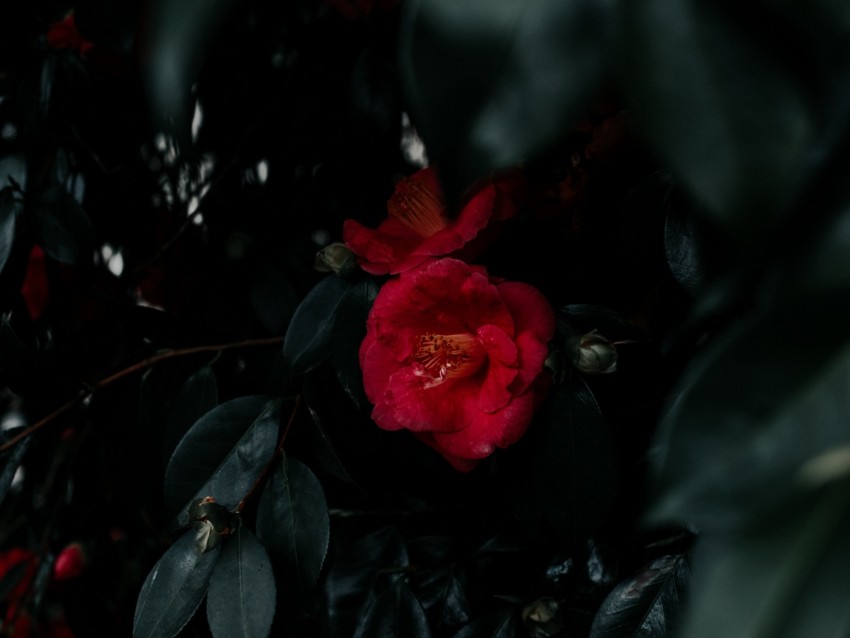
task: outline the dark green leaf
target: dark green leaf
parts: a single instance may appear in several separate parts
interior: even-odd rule
[[[330,568],[324,583],[324,615],[322,619],[325,624],[325,634],[338,638],[349,638],[353,633],[362,608],[369,606],[374,597],[381,569],[396,574],[407,566],[409,561],[406,547],[396,527],[386,527],[377,530],[338,550],[329,564]]]
[[[679,636],[683,638],[714,638],[718,636],[790,638],[843,638],[850,634],[850,578],[850,487],[845,479],[814,495],[801,505],[788,508],[779,516],[760,521],[759,525],[740,534],[703,538],[696,551],[692,591]]]
[[[187,509],[192,501],[210,495],[222,506],[232,509],[244,498],[263,471],[276,448],[280,419],[281,401],[260,396],[236,398],[222,404],[199,419],[180,442],[170,460],[165,477],[165,491],[166,507],[169,514],[178,517],[178,522],[184,525],[188,523]]]
[[[614,25],[611,2],[580,0],[553,2],[542,0],[495,0],[485,3],[450,0],[420,0],[406,4],[406,29],[401,56],[402,72],[417,128],[422,135],[430,157],[445,170],[442,176],[449,196],[458,194],[470,183],[497,168],[513,166],[549,146],[568,130],[594,93],[606,68],[605,51],[610,28]]]
[[[329,540],[329,518],[323,490],[318,480],[310,469],[295,459],[284,458],[273,473],[263,491],[257,515],[257,532],[286,579],[302,600],[309,601],[313,599],[317,580],[327,552]]]
[[[659,496],[648,517],[657,522],[687,521],[707,530],[734,529],[781,505],[808,481],[801,469],[816,457],[850,444],[846,415],[850,409],[850,353],[845,335],[850,316],[850,304],[844,293],[788,302],[728,330],[687,374],[682,384],[684,391],[672,407],[657,436],[654,463],[656,489]]]
[[[360,346],[366,335],[366,320],[379,289],[377,282],[370,278],[354,283],[344,296],[337,311],[333,334],[331,361],[341,386],[359,408],[366,409],[369,405],[363,386],[359,357]]]
[[[134,638],[170,638],[176,635],[191,618],[206,593],[209,580],[218,559],[220,548],[215,548],[202,554],[198,551],[195,541],[195,532],[191,530],[183,534],[158,561],[146,578],[139,595],[135,613],[133,634]]]
[[[673,635],[674,623],[682,604],[690,570],[686,558],[680,555],[671,555],[658,558],[643,567],[632,577],[616,586],[597,611],[590,634],[590,638],[660,638]]]
[[[14,193],[11,188],[4,188],[0,187],[0,226],[0,271],[1,273],[11,252],[15,237],[16,219],[18,213],[19,205],[15,200]]]
[[[338,478],[349,483],[355,482],[350,476],[339,458],[333,442],[326,431],[317,412],[312,408],[308,408],[312,418],[312,423],[314,427],[310,428],[310,436],[314,443],[317,457],[323,468]]]
[[[240,525],[235,533],[226,543],[210,580],[207,604],[207,615],[212,634],[217,638],[264,638],[269,635],[276,606],[276,592],[273,572],[269,558],[260,542],[244,525]]]
[[[27,183],[27,168],[25,156],[21,154],[13,154],[0,159],[0,189],[4,189],[12,185],[16,185],[25,191]]]
[[[673,169],[716,217],[739,238],[754,241],[787,211],[812,173],[811,159],[820,153],[819,145],[837,135],[812,107],[818,101],[840,110],[837,117],[846,118],[847,102],[829,78],[806,77],[804,68],[821,55],[814,40],[808,41],[797,23],[772,3],[749,3],[745,9],[733,4],[699,1],[653,0],[639,3],[622,2],[624,34],[623,79],[632,108],[647,137],[671,161]],[[819,98],[811,99],[813,89]]]
[[[70,264],[83,264],[91,261],[94,250],[94,232],[87,214],[73,196],[62,188],[54,187],[42,194],[37,209],[36,217],[42,245],[46,253],[55,260]]]
[[[30,443],[30,438],[26,438],[10,449],[0,453],[0,505],[4,501],[13,480],[16,472]],[[16,429],[0,433],[0,443],[4,443],[20,431]]]
[[[414,585],[416,594],[430,621],[435,630],[443,630],[456,627],[470,621],[470,606],[463,586],[452,568],[444,568],[426,574],[424,578],[418,579]]]
[[[537,532],[549,528],[560,538],[578,542],[599,527],[611,513],[616,498],[618,465],[611,435],[594,397],[583,380],[576,374],[571,374],[567,382],[556,388],[545,407],[541,411],[529,437],[530,457],[517,468],[515,506],[522,519]]]
[[[408,638],[414,636],[418,638],[430,638],[431,632],[425,613],[417,599],[413,594],[403,574],[395,574],[393,578],[393,582],[380,594],[372,602],[364,611],[359,620],[354,638]]]
[[[331,354],[336,314],[351,286],[348,282],[334,276],[327,276],[310,291],[295,311],[286,333],[283,348],[283,353],[291,374],[295,376],[305,373],[319,365]]]
[[[205,366],[193,374],[182,384],[170,405],[165,418],[164,447],[165,458],[170,458],[177,445],[194,423],[218,404],[218,392],[215,374],[210,366]]]

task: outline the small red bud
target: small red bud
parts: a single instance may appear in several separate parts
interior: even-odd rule
[[[53,577],[56,582],[64,581],[76,578],[81,575],[87,564],[88,560],[85,552],[82,546],[77,541],[68,545],[60,552],[55,561],[53,567]]]

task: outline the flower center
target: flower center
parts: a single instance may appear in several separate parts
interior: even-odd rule
[[[442,335],[427,333],[419,336],[413,358],[419,367],[417,374],[429,377],[435,381],[434,385],[441,383],[446,379],[467,377],[472,375],[478,371],[486,361],[486,352],[476,336],[467,333],[448,335]]]
[[[396,218],[422,237],[430,237],[447,226],[447,221],[443,215],[443,206],[438,196],[430,189],[420,182],[410,179],[406,179],[397,185],[396,191],[388,204],[388,212],[392,217]]]

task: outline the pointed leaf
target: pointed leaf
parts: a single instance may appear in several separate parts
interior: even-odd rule
[[[422,136],[431,159],[445,169],[443,176],[450,200],[475,180],[496,169],[512,166],[545,149],[567,131],[594,93],[606,68],[605,51],[613,19],[614,2],[577,0],[556,3],[543,0],[491,0],[486,3],[451,0],[421,0],[405,4],[406,32],[401,53],[402,74],[417,128]]]
[[[276,607],[276,591],[271,563],[261,543],[244,525],[240,525],[234,535],[227,540],[210,581],[207,604],[207,617],[214,638],[264,638],[269,635]]]
[[[145,580],[138,598],[134,619],[133,638],[170,638],[179,633],[195,612],[206,593],[209,580],[219,556],[219,546],[205,553],[200,553],[195,542],[195,532],[191,530],[183,534],[158,561]]]
[[[83,264],[91,261],[94,249],[94,232],[87,214],[73,196],[62,188],[54,187],[45,192],[41,197],[36,213],[37,222],[44,251],[55,260],[70,264]]]
[[[286,333],[283,348],[283,355],[289,367],[290,374],[295,376],[305,373],[319,365],[331,354],[334,324],[337,312],[351,286],[348,282],[335,276],[327,276],[310,291],[295,311]]]
[[[187,508],[193,500],[211,495],[223,507],[233,509],[248,492],[260,476],[275,450],[279,431],[281,401],[260,396],[233,399],[210,411],[195,423],[176,448],[169,462],[165,477],[165,490],[166,508],[170,515],[177,516],[180,524],[188,524]]]
[[[263,491],[257,515],[257,533],[287,579],[303,601],[312,600],[319,574],[327,552],[329,540],[329,518],[324,493],[318,479],[305,465],[292,458],[284,458],[273,473]]]
[[[589,638],[659,638],[673,635],[673,627],[683,600],[690,570],[686,558],[680,555],[671,555],[658,558],[642,568],[632,577],[616,586],[603,603],[596,614]]]
[[[415,585],[416,594],[434,628],[440,630],[456,627],[470,621],[470,606],[463,586],[452,568],[444,568],[428,574]]]

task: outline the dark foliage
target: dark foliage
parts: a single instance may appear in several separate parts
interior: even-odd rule
[[[398,638],[847,636],[850,558],[850,367],[846,336],[849,314],[850,10],[844,1],[711,3],[707,0],[370,0],[210,1],[8,0],[0,12],[0,635]],[[554,308],[557,325],[542,379],[549,387],[522,439],[463,473],[408,433],[380,430],[373,420],[359,359],[370,309],[389,277],[369,276],[339,244],[347,218],[375,228],[384,218],[396,182],[421,167],[414,132],[439,172],[451,220],[472,184],[500,175],[522,183],[515,215],[482,233],[478,263],[492,276],[535,286]]]

